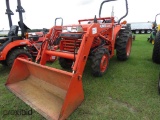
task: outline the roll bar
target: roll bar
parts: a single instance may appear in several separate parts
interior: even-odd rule
[[[118,24],[120,24],[120,21],[128,15],[128,2],[129,1],[125,0],[126,6],[126,14],[123,16],[118,20]],[[103,4],[107,2],[118,1],[116,0],[106,0],[102,2],[100,6],[99,13],[99,17],[101,17],[101,12]]]
[[[17,0],[17,7],[16,12],[19,12],[20,25],[21,31],[21,36],[24,37],[24,28],[23,17],[22,13],[26,12],[25,11],[21,5],[21,0]],[[15,15],[14,14],[11,10],[10,7],[9,0],[6,0],[6,6],[7,8],[5,14],[9,15],[8,16],[9,23],[10,29],[12,25],[12,20],[11,15]]]
[[[26,12],[25,11],[21,5],[21,1],[19,0],[17,0],[17,7],[16,12],[19,12],[19,16],[21,29],[21,36],[24,37],[24,28],[23,17],[22,13]]]
[[[157,16],[160,15],[160,13],[158,13],[155,17],[155,24],[156,22]]]
[[[6,6],[7,8],[5,14],[9,15],[8,16],[9,24],[10,29],[12,25],[12,20],[11,15],[13,15],[15,14],[11,11],[9,3],[9,0],[6,0]]]

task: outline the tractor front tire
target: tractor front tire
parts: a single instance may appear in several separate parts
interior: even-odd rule
[[[28,58],[32,59],[32,57],[30,53],[23,49],[13,49],[15,50],[11,51],[7,57],[7,61],[6,62],[9,67],[12,67],[13,64],[15,59],[18,57],[20,57],[26,59],[30,59]]]
[[[73,61],[73,60],[59,57],[58,59],[59,61],[60,66],[65,69],[70,69],[72,65]]]
[[[153,62],[158,63],[156,64],[160,64],[160,31],[159,31],[156,36],[154,45],[153,49],[152,58]]]
[[[128,29],[122,29],[124,30],[120,30],[119,35],[116,40],[116,51],[117,59],[121,61],[127,60],[130,55],[132,43],[132,35],[130,30]]]
[[[105,48],[101,48],[97,50],[93,55],[92,59],[92,63],[91,67],[93,76],[98,77],[100,77],[106,72],[107,68],[108,68],[110,55],[108,49]]]

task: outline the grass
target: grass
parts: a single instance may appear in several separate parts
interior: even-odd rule
[[[93,77],[90,72],[90,63],[88,62],[85,69],[83,76],[83,83],[85,98],[84,102],[81,105],[68,119],[71,120],[86,120],[90,119],[95,120],[105,120],[109,119],[110,120],[114,119],[119,120],[151,120],[149,119],[160,120],[160,113],[159,115],[160,108],[160,97],[158,94],[157,87],[158,79],[158,75],[160,71],[160,66],[152,62],[152,53],[153,45],[146,41],[149,35],[145,34],[136,35],[136,39],[132,45],[132,50],[130,58],[126,62],[121,62],[116,59],[116,56],[111,59],[108,69],[106,73],[103,77],[97,78]],[[5,88],[4,84],[6,80],[9,73],[9,69],[0,65],[0,119],[5,120],[13,120],[17,119],[26,120],[36,120],[38,119],[43,120],[44,118],[35,111],[33,109],[33,114],[24,116],[8,115],[4,115],[4,110],[15,110],[19,109],[30,110],[31,108],[24,103],[14,95]],[[55,67],[59,67],[56,61]],[[48,64],[49,66],[53,66],[52,64]]]

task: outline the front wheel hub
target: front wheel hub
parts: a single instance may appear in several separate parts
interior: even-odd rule
[[[103,55],[101,60],[100,67],[101,72],[104,72],[106,69],[109,61],[108,60],[108,56],[107,55]]]

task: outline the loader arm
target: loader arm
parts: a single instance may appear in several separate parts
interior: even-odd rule
[[[73,73],[75,73],[79,74],[79,75],[81,78],[84,70],[84,69],[88,56],[91,47],[95,36],[98,36],[98,27],[96,27],[100,24],[96,23],[92,25],[88,28],[88,30],[84,36],[83,37],[79,50],[79,52],[76,59],[77,59],[75,62],[73,69]],[[95,33],[92,32],[95,30]],[[97,29],[97,33],[96,31]]]

